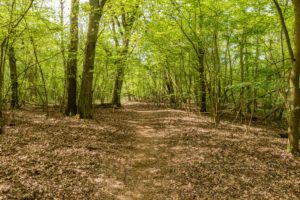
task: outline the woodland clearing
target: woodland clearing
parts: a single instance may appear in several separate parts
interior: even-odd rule
[[[58,115],[48,119],[42,114],[26,110],[16,111],[16,126],[8,127],[5,134],[0,135],[0,199],[116,199],[122,200],[131,199],[153,199],[158,200],[175,199],[300,199],[300,159],[286,152],[286,139],[275,137],[279,130],[269,127],[254,124],[247,133],[244,125],[223,121],[217,128],[207,116],[201,116],[188,112],[163,108],[157,108],[147,104],[134,102],[126,104],[123,109],[96,109],[93,121]]]

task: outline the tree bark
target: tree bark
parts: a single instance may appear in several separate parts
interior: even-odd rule
[[[295,28],[294,32],[295,38],[294,42],[295,42],[294,56],[292,69],[291,72],[290,77],[291,101],[291,108],[289,116],[288,140],[288,151],[292,153],[300,152],[299,151],[299,134],[298,130],[299,126],[299,121],[300,91],[299,87],[300,65],[300,1],[298,0],[293,0],[294,8],[295,22],[294,26]]]
[[[60,0],[60,17],[59,15],[60,21],[60,25],[61,29],[60,34],[60,47],[62,59],[62,64],[64,68],[64,78],[63,94],[60,100],[60,112],[64,113],[66,109],[67,91],[67,79],[68,75],[67,68],[67,64],[68,60],[66,58],[65,38],[64,19],[65,1],[66,0]],[[72,12],[72,8],[73,0],[72,0],[71,5],[71,12]],[[71,14],[71,19],[72,17],[72,13]]]
[[[121,64],[122,62],[117,64],[117,68],[116,75],[115,79],[113,92],[112,105],[117,107],[121,107],[121,93],[123,84],[124,74],[124,68],[122,64]]]
[[[166,85],[167,93],[169,99],[169,103],[172,108],[175,108],[177,105],[175,93],[174,84],[171,77],[171,73],[169,68],[168,65],[169,65],[167,61],[166,65],[167,65],[164,73],[165,85]]]
[[[255,85],[255,84],[258,80],[257,79],[258,75],[259,63],[260,52],[259,43],[259,37],[258,35],[256,39],[256,43],[255,60],[255,64],[253,72],[254,83],[253,85]],[[253,108],[252,106],[253,113],[256,113],[258,102],[257,103],[258,90],[256,86],[254,86],[253,91],[253,97],[252,104]]]
[[[241,83],[242,85],[240,91],[240,100],[239,108],[239,113],[242,117],[244,115],[245,103],[245,88],[243,84],[245,80],[245,69],[244,54],[245,36],[243,35],[241,40],[240,43],[240,73]]]
[[[71,10],[70,23],[70,42],[68,59],[67,68],[67,104],[65,112],[66,115],[76,115],[77,113],[77,65],[78,43],[78,22],[79,4],[79,0],[72,0]]]
[[[94,65],[95,53],[98,33],[99,27],[99,22],[101,18],[103,12],[103,8],[107,0],[102,0],[100,3],[99,0],[90,0],[89,3],[91,7],[91,11],[89,15],[89,22],[88,29],[86,46],[85,51],[83,68],[81,84],[81,88],[79,97],[78,106],[78,112],[81,118],[92,118],[92,106],[93,94],[92,87],[93,83]]]
[[[214,34],[214,58],[215,62],[214,71],[215,69],[214,86],[215,90],[213,95],[215,96],[214,101],[214,120],[216,125],[218,125],[220,122],[220,118],[221,100],[221,79],[220,75],[221,71],[221,63],[219,49],[218,38],[218,34],[217,29]]]
[[[205,113],[203,112],[207,112],[206,101],[206,87],[205,70],[205,66],[204,62],[205,56],[205,51],[204,49],[200,49],[198,53],[198,59],[199,67],[198,69],[200,81],[200,112]]]
[[[10,72],[11,86],[11,108],[14,109],[19,107],[18,90],[18,86],[17,71],[16,60],[14,48],[15,47],[11,46],[10,45],[8,53],[9,61]]]
[[[4,133],[5,121],[2,110],[3,110],[4,98],[3,100],[4,80],[4,72],[6,60],[6,56],[5,56],[7,51],[8,43],[8,36],[6,39],[5,37],[1,44],[0,49],[0,134],[3,133]]]

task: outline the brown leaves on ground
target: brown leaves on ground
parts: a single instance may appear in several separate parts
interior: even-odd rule
[[[287,154],[285,150],[286,140],[274,137],[275,132],[265,127],[252,127],[248,133],[243,125],[224,123],[217,127],[207,118],[177,110],[153,108],[141,103],[130,103],[123,109],[97,109],[94,120],[82,120],[75,118],[62,117],[48,118],[36,113],[25,111],[16,112],[16,126],[7,128],[6,134],[0,135],[0,199],[117,199],[121,200],[132,199],[151,200],[180,199],[184,200],[193,199],[300,199],[300,159]]]

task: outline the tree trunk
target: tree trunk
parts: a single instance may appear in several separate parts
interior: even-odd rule
[[[257,83],[258,79],[258,75],[259,61],[260,53],[259,42],[259,38],[257,35],[256,42],[256,47],[255,60],[255,64],[253,72],[254,81],[253,96],[252,104],[253,108],[252,106],[253,113],[256,113],[258,103],[257,100],[258,89],[257,88],[255,85]]]
[[[3,110],[4,99],[3,98],[4,80],[4,73],[6,57],[5,54],[6,56],[8,42],[8,38],[4,38],[4,39],[1,44],[0,49],[0,134],[3,133],[4,133],[5,122],[4,117],[2,112]]]
[[[64,68],[64,77],[65,77],[64,81],[63,92],[62,97],[60,101],[60,112],[64,112],[66,108],[65,107],[67,95],[67,79],[68,75],[67,68],[67,62],[65,48],[65,37],[64,20],[64,16],[65,0],[60,0],[60,24],[61,28],[60,35],[60,47],[62,58],[62,64]],[[72,7],[73,1],[73,0],[72,0],[71,5]],[[72,17],[72,13],[71,14],[71,19]],[[72,12],[72,10],[70,11]]]
[[[175,94],[174,84],[172,80],[170,71],[167,66],[165,72],[164,76],[167,92],[168,97],[169,99],[169,103],[172,108],[175,108],[177,105]],[[167,64],[168,66],[168,63]]]
[[[231,54],[230,49],[230,37],[228,37],[226,46],[227,50],[228,59],[229,69],[229,79],[228,83],[230,87],[230,93],[231,99],[233,103],[234,107],[235,107],[236,103],[234,95],[234,91],[232,85],[233,87],[233,67]]]
[[[117,64],[117,68],[115,80],[113,92],[112,105],[117,107],[121,107],[121,94],[123,83],[124,75],[124,71],[123,62],[121,62]]]
[[[299,126],[299,117],[300,95],[299,85],[300,67],[300,1],[298,0],[293,0],[294,8],[295,22],[294,26],[295,28],[294,32],[295,38],[295,46],[293,64],[290,76],[291,101],[291,108],[289,116],[288,141],[288,151],[292,153],[299,152],[299,134],[298,130]]]
[[[93,83],[94,63],[96,46],[99,27],[99,22],[101,18],[104,6],[107,0],[102,0],[100,3],[99,0],[90,0],[89,2],[91,9],[89,16],[89,21],[87,37],[84,60],[80,92],[78,104],[78,112],[81,118],[92,118],[92,104],[93,94],[92,87]]]
[[[218,32],[216,31],[215,30],[214,37],[214,45],[215,67],[214,65],[215,71],[215,75],[214,79],[215,79],[214,87],[216,91],[214,93],[215,98],[214,104],[215,102],[214,109],[214,120],[216,125],[218,125],[220,122],[220,118],[221,100],[220,102],[221,96],[221,83],[220,72],[221,64],[219,52],[218,36]]]
[[[243,35],[240,44],[240,72],[241,84],[240,95],[240,104],[238,110],[239,108],[239,113],[242,117],[244,115],[245,103],[245,88],[243,84],[245,80],[245,76],[244,55],[244,37]]]
[[[9,61],[10,72],[11,84],[11,109],[18,108],[19,104],[18,95],[18,87],[17,70],[16,61],[14,47],[10,45],[8,53]]]
[[[76,115],[77,113],[77,106],[76,102],[77,92],[77,64],[78,42],[78,22],[79,4],[79,0],[72,0],[71,11],[70,24],[70,42],[68,59],[67,68],[67,106],[65,112],[66,115]]]
[[[205,66],[204,62],[205,56],[205,51],[204,49],[200,49],[198,55],[199,69],[200,86],[200,112],[207,112],[206,103],[206,88],[205,71]]]
[[[246,47],[245,50],[245,63],[244,67],[245,73],[245,78],[244,80],[247,84],[245,88],[245,110],[247,114],[251,114],[252,113],[251,106],[252,101],[251,100],[252,96],[251,98],[252,93],[251,95],[252,88],[250,84],[249,85],[250,79],[250,73],[249,64],[248,53],[249,55],[248,49],[250,49]]]
[[[116,42],[116,48],[122,48],[124,49],[120,51],[120,57],[116,63],[117,65],[117,67],[115,79],[113,91],[112,101],[112,105],[117,107],[121,107],[121,95],[123,84],[125,72],[125,68],[126,62],[129,46],[129,38],[125,39],[125,43],[124,46],[120,47],[119,42]]]

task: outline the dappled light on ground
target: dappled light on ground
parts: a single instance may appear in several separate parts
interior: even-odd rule
[[[82,120],[75,117],[71,118],[60,116],[48,119],[42,115],[26,111],[17,111],[17,126],[7,128],[7,133],[0,136],[0,199],[118,199],[122,200],[137,199],[163,199],[275,199],[300,199],[300,159],[287,154],[285,150],[286,140],[274,137],[276,132],[267,127],[253,127],[247,132],[244,125],[224,123],[217,127],[207,117],[176,110],[157,108],[143,103],[129,103],[122,109],[97,109],[93,120]]]

